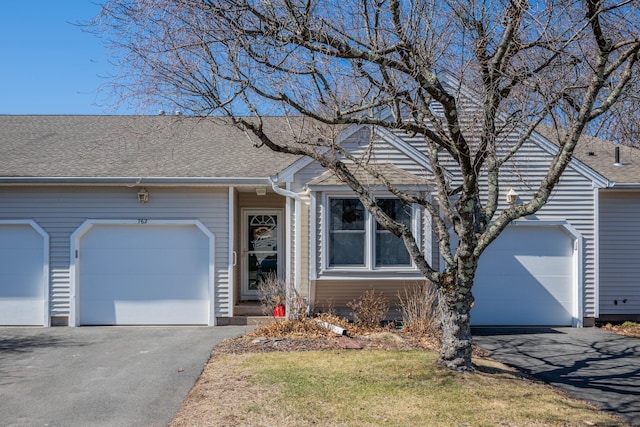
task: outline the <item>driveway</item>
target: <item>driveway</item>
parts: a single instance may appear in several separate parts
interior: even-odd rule
[[[601,409],[616,414],[632,425],[640,425],[640,340],[610,333],[598,328],[529,328],[473,328],[475,343],[490,352],[492,357],[504,363],[531,374],[577,398],[591,402]]]
[[[242,334],[247,328],[242,326],[218,327],[95,327],[73,328],[0,328],[0,426],[165,426],[175,415],[181,403],[201,373],[213,347],[226,338]]]

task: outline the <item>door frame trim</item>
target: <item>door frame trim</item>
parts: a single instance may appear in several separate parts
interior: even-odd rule
[[[278,219],[278,227],[279,227],[277,239],[278,277],[283,277],[284,269],[284,253],[283,249],[284,241],[284,214],[283,209],[275,208],[241,208],[241,215],[240,258],[240,300],[246,300],[254,296],[246,293],[248,289],[248,250],[247,246],[248,230],[248,219],[249,215],[277,215]]]

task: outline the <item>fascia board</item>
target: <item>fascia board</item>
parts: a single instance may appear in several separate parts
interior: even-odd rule
[[[640,188],[640,183],[623,183],[609,182],[608,188],[610,189],[629,190],[639,190]]]
[[[172,177],[0,177],[0,185],[58,185],[63,184],[86,185],[149,185],[153,184],[162,185],[199,185],[208,186],[247,185],[271,185],[268,177]]]

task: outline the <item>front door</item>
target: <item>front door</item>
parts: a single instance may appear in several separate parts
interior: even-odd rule
[[[243,215],[243,223],[242,296],[242,300],[253,300],[258,299],[258,286],[260,282],[270,275],[282,276],[281,259],[282,237],[280,228],[280,212],[275,210],[244,210]]]

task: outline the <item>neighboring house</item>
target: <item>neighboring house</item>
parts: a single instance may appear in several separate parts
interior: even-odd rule
[[[268,148],[256,148],[244,133],[218,119],[155,116],[0,116],[0,325],[188,324],[225,325],[239,312],[243,302],[257,299],[256,280],[274,272],[289,282],[316,308],[345,309],[346,303],[372,287],[393,298],[406,285],[423,279],[399,241],[376,224],[347,187],[311,159],[273,153]],[[635,259],[640,253],[640,160],[636,149],[621,146],[619,166],[614,164],[615,145],[586,137],[547,206],[535,215],[512,224],[482,256],[477,277],[472,323],[479,325],[592,325],[595,319],[640,319],[640,265]],[[426,193],[430,192],[423,142],[385,130],[351,126],[341,130],[341,143],[355,152],[366,150],[373,131],[374,148],[368,155],[395,185]],[[513,189],[523,201],[543,172],[554,148],[551,139],[535,133],[512,164],[503,192]],[[420,208],[405,209],[373,180],[368,183],[382,207],[412,227],[430,262],[439,266],[438,246],[427,214]],[[265,126],[280,130],[286,142],[289,128],[300,125],[284,118],[265,118]],[[314,134],[311,127],[298,130]]]

